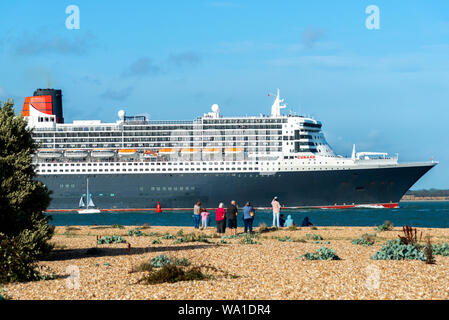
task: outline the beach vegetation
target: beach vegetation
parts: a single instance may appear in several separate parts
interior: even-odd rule
[[[49,224],[50,217],[44,213],[51,200],[51,193],[45,185],[36,179],[36,175],[32,161],[32,156],[39,146],[32,139],[32,129],[27,128],[27,123],[23,116],[15,114],[13,100],[7,100],[0,108],[0,182],[1,186],[0,201],[1,206],[0,215],[0,283],[35,280],[39,280],[39,271],[35,269],[37,261],[48,256],[53,247],[49,242],[54,233],[54,227]]]
[[[276,238],[279,240],[277,241],[286,242],[293,242],[293,241],[290,236],[286,236],[284,237],[280,237]]]
[[[198,267],[192,267],[185,270],[181,267],[174,264],[168,264],[155,271],[149,271],[144,278],[139,281],[141,282],[145,282],[149,284],[172,283],[183,281],[204,280],[210,277],[201,272],[201,269]]]
[[[434,254],[436,255],[449,256],[449,244],[447,243],[443,243],[441,244],[436,244],[432,245],[432,249]]]
[[[356,245],[371,246],[375,243],[376,234],[370,234],[364,233],[360,238],[352,240],[352,244]]]
[[[297,230],[297,226],[294,224],[290,225],[292,226],[287,227],[288,232],[289,231],[293,231]]]
[[[127,236],[136,236],[140,237],[141,236],[145,236],[145,234],[140,230],[136,228],[134,229],[129,230],[127,234],[129,235]]]
[[[124,229],[125,227],[123,225],[117,224],[113,224],[111,227],[111,228]]]
[[[433,247],[432,247],[430,235],[427,236],[427,241],[426,245],[424,249],[424,252],[426,256],[426,264],[434,264],[436,263],[433,255]]]
[[[98,238],[97,243],[98,244],[104,244],[121,243],[126,243],[126,240],[121,236],[117,235],[113,235],[111,236],[105,236]]]
[[[386,220],[383,224],[380,225],[375,227],[375,230],[378,231],[389,231],[393,230],[394,226],[390,221]]]
[[[418,240],[418,232],[416,228],[413,228],[409,226],[403,226],[403,236],[398,235],[399,238],[403,244],[417,244],[420,240],[421,242],[422,235],[422,231],[420,234]]]
[[[175,237],[175,236],[169,233],[167,233],[163,235],[162,238],[163,239],[174,239]]]
[[[323,237],[321,235],[317,234],[306,234],[306,239],[313,240],[323,240]]]
[[[160,244],[163,242],[159,239],[154,239],[152,242],[152,244]]]
[[[406,244],[402,243],[401,239],[397,239],[393,240],[389,240],[383,245],[381,249],[374,254],[370,259],[377,260],[417,260],[426,261],[426,257],[422,250],[420,246],[416,244]]]
[[[329,248],[323,247],[321,247],[314,252],[312,253],[306,253],[303,255],[299,257],[299,259],[306,260],[341,260],[341,258],[336,254],[335,250]]]
[[[240,243],[243,244],[260,244],[260,243],[256,241],[257,237],[256,235],[253,235],[249,233],[242,237],[241,236]]]

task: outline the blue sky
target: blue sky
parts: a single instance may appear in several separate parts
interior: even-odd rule
[[[272,100],[267,94],[279,88],[290,110],[321,120],[327,140],[338,154],[349,155],[355,142],[359,151],[383,151],[399,155],[400,161],[428,161],[431,157],[441,162],[412,188],[449,188],[449,34],[449,1],[364,1],[358,0],[336,1],[132,1],[48,1],[17,0],[0,2],[0,99],[13,97],[19,112],[25,96],[31,95],[36,88],[49,86],[62,89],[65,120],[69,122],[78,119],[100,119],[104,121],[115,121],[118,109],[125,109],[128,114],[149,114],[152,119],[192,119],[209,111],[212,103],[218,103],[224,115],[269,114]],[[377,5],[380,10],[380,30],[368,30],[365,25],[367,5]],[[80,30],[66,29],[66,6],[74,4],[80,8]]]

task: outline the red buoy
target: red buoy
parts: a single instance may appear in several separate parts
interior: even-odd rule
[[[161,213],[162,212],[160,203],[159,202],[158,200],[157,203],[155,212],[157,213]]]

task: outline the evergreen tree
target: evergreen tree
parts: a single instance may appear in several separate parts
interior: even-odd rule
[[[36,180],[36,176],[32,162],[32,155],[38,147],[32,138],[31,129],[27,128],[27,122],[21,115],[16,117],[13,107],[13,101],[7,100],[2,107],[0,102],[0,283],[14,281],[25,281],[37,279],[39,275],[35,268],[37,261],[49,253],[52,247],[47,241],[52,237],[55,228],[48,224],[49,219],[44,213],[50,202],[50,193],[46,186]]]

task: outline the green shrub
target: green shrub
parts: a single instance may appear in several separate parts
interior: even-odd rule
[[[279,236],[278,241],[285,242],[290,242],[294,241],[288,236],[284,236],[286,237],[280,237]]]
[[[174,235],[167,233],[163,235],[162,238],[163,239],[174,239],[175,237]]]
[[[375,226],[375,230],[380,231],[389,231],[393,230],[394,226],[390,221],[386,220],[383,224],[376,227]]]
[[[333,249],[331,249],[324,247],[322,247],[318,249],[313,253],[306,253],[298,258],[306,260],[341,260]]]
[[[113,235],[111,236],[105,236],[101,237],[97,240],[97,244],[103,244],[120,243],[126,243],[126,240],[122,237],[117,235]]]
[[[322,236],[318,234],[306,234],[306,238],[312,240],[323,240]]]
[[[180,259],[175,259],[174,264],[178,266],[187,266],[191,265],[191,262],[186,258],[178,258]]]
[[[405,260],[403,259],[412,260],[417,260],[426,261],[426,257],[419,245],[403,244],[399,238],[394,240],[389,240],[382,246],[381,250],[376,252],[370,259],[377,260]]]
[[[145,236],[145,235],[141,230],[137,229],[132,229],[130,230],[129,230],[127,234],[129,235],[127,236]]]
[[[212,237],[204,234],[190,233],[182,237],[177,239],[175,242],[177,243],[186,242],[199,242],[210,243],[212,242],[208,239]]]
[[[297,230],[297,228],[295,224],[293,224],[287,228],[289,231],[293,231]]]
[[[158,268],[171,263],[172,262],[170,258],[166,255],[159,255],[152,258],[149,263],[152,267],[157,268]]]
[[[245,234],[247,235],[241,238],[240,243],[245,244],[258,244],[260,243],[253,239],[257,238],[255,237],[257,236],[253,236],[250,234]]]
[[[162,243],[160,239],[154,239],[152,242],[152,244],[161,244]]]
[[[110,227],[113,228],[124,229],[125,227],[121,225],[117,224],[115,224]]]
[[[436,244],[432,245],[432,250],[435,255],[449,256],[449,244],[447,243],[444,243],[440,244]]]
[[[180,237],[183,236],[183,232],[184,233],[182,229],[181,229],[177,231],[176,236]]]
[[[160,235],[160,233],[156,232],[151,232],[150,231],[149,236],[155,236],[159,237]]]
[[[199,268],[194,267],[188,270],[184,271],[181,267],[171,264],[167,264],[160,269],[154,272],[150,272],[143,280],[149,284],[172,283],[180,281],[203,280],[209,278],[204,274],[203,274]]]
[[[39,146],[32,136],[32,129],[28,127],[26,119],[16,114],[14,110],[14,104],[12,100],[6,100],[0,107],[0,235],[0,283],[23,281],[39,280],[39,271],[35,269],[39,260],[48,256],[53,248],[48,242],[54,234],[54,227],[49,224],[50,217],[44,213],[50,202],[51,191],[38,179],[32,160],[33,155],[37,150]]]
[[[366,233],[362,235],[361,238],[355,239],[352,240],[352,244],[356,245],[371,246],[375,243],[375,239],[376,235],[366,234]]]

